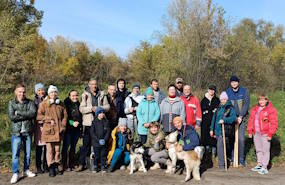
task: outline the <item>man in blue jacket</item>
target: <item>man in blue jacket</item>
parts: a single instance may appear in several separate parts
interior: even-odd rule
[[[239,144],[238,148],[239,164],[244,167],[245,165],[245,158],[244,154],[245,142],[245,126],[246,128],[245,118],[248,114],[249,107],[250,103],[250,96],[249,91],[245,88],[240,86],[239,82],[239,78],[236,76],[232,76],[230,79],[231,86],[232,87],[227,89],[227,94],[229,98],[229,99],[232,103],[236,112],[237,120],[237,124],[239,124]],[[233,151],[232,154],[234,153]],[[232,157],[233,159],[233,154]]]
[[[177,139],[179,143],[183,145],[183,150],[185,151],[194,150],[195,147],[200,145],[199,139],[198,135],[195,130],[191,125],[183,125],[183,121],[181,117],[177,116],[179,117],[175,117],[173,121],[175,128],[178,132],[178,136]]]

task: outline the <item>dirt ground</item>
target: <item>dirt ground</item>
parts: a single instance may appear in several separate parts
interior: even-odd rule
[[[48,174],[44,174],[33,178],[28,178],[22,179],[16,184],[23,185],[69,185],[73,184],[80,185],[89,185],[93,184],[110,185],[130,185],[134,184],[141,185],[167,185],[188,184],[211,185],[228,185],[226,184],[235,185],[246,185],[250,184],[261,185],[285,185],[285,168],[274,168],[270,170],[269,174],[263,176],[256,173],[250,171],[250,168],[243,168],[235,169],[231,168],[228,172],[224,172],[220,171],[216,168],[212,168],[203,173],[201,181],[196,181],[193,179],[185,183],[183,180],[186,176],[184,174],[180,175],[177,174],[173,175],[166,175],[163,170],[149,171],[145,174],[141,172],[137,172],[132,175],[128,175],[127,171],[122,171],[118,170],[113,173],[108,174],[104,174],[100,173],[94,174],[88,170],[80,173],[72,172],[68,172],[64,173],[64,175],[53,178],[48,177]],[[0,184],[6,185],[10,184],[10,180],[11,174],[0,174]]]

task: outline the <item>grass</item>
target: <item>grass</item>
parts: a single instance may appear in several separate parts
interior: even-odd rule
[[[277,134],[273,137],[272,142],[271,151],[272,165],[277,166],[283,166],[285,163],[285,151],[284,153],[285,144],[285,92],[278,91],[274,92],[268,94],[270,100],[276,108],[278,112],[278,129]],[[11,168],[11,152],[10,129],[10,122],[8,118],[7,111],[8,101],[14,97],[13,93],[9,92],[5,92],[1,91],[0,96],[0,150],[0,173],[6,172],[10,172]],[[249,165],[256,163],[256,157],[252,140],[246,137],[246,160]],[[80,95],[83,92],[84,86],[66,86],[62,87],[59,87],[59,96],[62,101],[67,97],[68,93],[71,89],[75,89],[79,91]],[[33,145],[32,149],[31,168],[34,169],[35,167],[35,150]],[[257,95],[251,95],[251,108],[257,101]],[[30,89],[27,94],[29,98],[33,99],[33,93]],[[23,160],[23,153],[21,156],[21,163]],[[81,144],[79,142],[78,146]]]

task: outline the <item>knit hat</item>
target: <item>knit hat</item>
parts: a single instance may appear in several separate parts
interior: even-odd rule
[[[176,78],[175,82],[178,83],[180,82],[183,83],[183,79],[181,78]]]
[[[101,113],[104,113],[104,109],[102,107],[98,107],[97,106],[95,115],[97,116]]]
[[[58,94],[58,88],[56,86],[52,85],[50,85],[48,89],[48,94],[50,94],[52,92],[57,92]]]
[[[233,75],[232,77],[231,75],[230,82],[236,81],[234,82],[239,82],[239,78],[237,76]]]
[[[138,83],[134,83],[132,87],[132,89],[137,87],[138,88],[140,89],[140,84]]]
[[[214,85],[210,85],[208,88],[208,89],[216,91],[216,86]]]
[[[126,126],[127,124],[127,118],[119,118],[118,125],[118,127],[122,126]]]
[[[178,116],[173,119],[173,123],[182,122],[183,122],[182,118],[179,116]]]
[[[145,94],[146,96],[151,94],[153,97],[154,94],[153,89],[150,87],[148,87],[145,92]]]
[[[36,95],[38,93],[36,92],[40,89],[43,89],[45,92],[45,88],[44,84],[40,83],[37,83],[38,84],[35,84],[34,90]]]
[[[226,92],[224,91],[223,91],[220,96],[220,100],[224,99],[228,100],[228,96]]]

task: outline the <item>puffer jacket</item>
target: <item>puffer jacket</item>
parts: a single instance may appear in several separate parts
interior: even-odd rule
[[[92,96],[88,86],[86,87],[81,97],[81,101],[79,109],[82,114],[83,124],[83,126],[91,126],[94,119],[94,114],[92,110]],[[98,107],[102,107],[103,108],[105,113],[109,111],[110,107],[106,96],[105,95],[104,91],[98,91],[97,95],[96,95],[98,99]]]
[[[271,102],[269,102],[267,106],[263,109],[260,111],[259,116],[259,121],[258,121],[260,129],[261,134],[264,135],[266,134],[270,138],[276,133],[278,125],[277,111],[276,110],[273,106]],[[257,104],[256,106],[251,109],[248,124],[248,133],[251,134],[255,134],[255,116],[259,107]]]
[[[22,124],[26,134],[31,134],[33,129],[33,121],[36,115],[36,108],[32,100],[26,99],[21,103],[15,99],[12,100],[10,100],[8,106],[8,115],[11,121],[11,134],[14,135],[20,135],[20,134],[22,128]]]
[[[59,142],[63,140],[64,133],[66,128],[67,118],[67,113],[65,108],[63,102],[59,101],[59,102],[50,103],[50,99],[47,97],[40,105],[38,111],[37,118],[36,118],[39,124],[43,124],[42,136],[41,138],[43,142]],[[52,119],[55,123],[54,125],[50,124]]]

